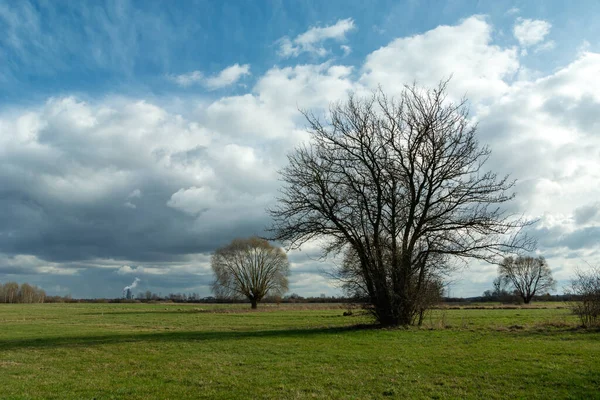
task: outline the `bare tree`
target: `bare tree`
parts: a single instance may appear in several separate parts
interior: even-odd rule
[[[257,237],[253,237],[246,239],[235,239],[227,246],[217,249],[212,257],[212,268],[215,275],[215,280],[213,284],[213,291],[217,297],[231,297],[235,298],[244,297],[248,298],[253,309],[257,308],[257,304],[267,295],[282,296],[288,289],[288,278],[290,270],[287,256],[283,249],[270,245],[268,241]]]
[[[583,326],[592,326],[600,324],[600,268],[596,267],[591,267],[590,271],[577,270],[575,277],[572,281],[568,292],[574,296],[574,302],[572,306],[572,310],[580,319]]]
[[[33,286],[27,283],[24,283],[20,285],[16,282],[8,282],[5,284],[0,284],[0,303],[43,303],[45,300],[46,294],[44,290],[36,286]]]
[[[398,100],[390,100],[380,91],[365,99],[350,96],[346,102],[331,105],[328,119],[324,121],[309,112],[305,113],[312,140],[288,155],[289,165],[281,171],[284,184],[278,204],[270,213],[274,220],[273,238],[295,248],[312,239],[325,239],[324,255],[352,247],[360,269],[353,271],[354,284],[365,292],[379,323],[386,325],[412,324],[420,311],[419,295],[427,285],[428,277],[442,275],[449,265],[445,261],[452,257],[473,258],[494,262],[506,251],[533,248],[534,242],[518,232],[530,222],[502,210],[500,206],[514,197],[510,191],[515,182],[482,169],[490,153],[488,148],[479,146],[475,136],[476,126],[469,124],[466,100],[455,104],[446,99],[446,81],[430,91],[407,86]]]
[[[532,298],[537,293],[554,289],[555,285],[555,281],[552,276],[552,271],[543,257],[533,258],[535,257],[506,257],[498,268],[498,275],[506,284],[512,286],[516,294],[523,299],[525,304],[529,304]]]
[[[19,284],[16,282],[8,282],[4,284],[4,302],[7,303],[17,303],[18,301]]]

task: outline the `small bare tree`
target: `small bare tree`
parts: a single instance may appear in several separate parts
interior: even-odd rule
[[[213,291],[217,297],[224,297],[235,298],[246,297],[251,303],[251,308],[256,309],[258,304],[266,295],[281,296],[288,290],[288,278],[290,271],[290,266],[286,254],[283,249],[270,245],[268,241],[257,237],[252,237],[245,239],[235,239],[227,246],[217,249],[213,255],[211,265],[215,276],[215,280],[212,286]]]
[[[513,198],[513,181],[483,169],[491,151],[477,142],[476,127],[469,120],[466,100],[454,104],[446,98],[446,81],[428,91],[415,86],[407,87],[397,100],[387,98],[380,90],[367,99],[350,95],[346,102],[331,105],[327,121],[305,111],[312,141],[308,144],[300,146],[288,156],[289,164],[281,172],[284,185],[277,206],[269,211],[274,220],[273,238],[295,248],[310,240],[318,238],[325,240],[324,254],[340,252],[351,246],[359,263],[345,278],[365,294],[379,323],[383,325],[407,325],[415,322],[420,312],[420,293],[427,288],[427,279],[439,275],[446,265],[436,261],[454,257],[479,259],[495,263],[507,251],[534,248],[534,242],[518,232],[530,222],[502,210],[502,205]]]
[[[527,256],[528,257],[506,257],[498,268],[498,275],[506,284],[512,286],[516,294],[523,299],[524,304],[529,304],[535,294],[541,292],[555,289],[555,281],[552,276],[552,271],[543,257],[536,258]]]
[[[594,326],[600,323],[600,268],[596,267],[592,267],[588,272],[577,270],[575,277],[571,282],[568,292],[574,296],[572,308],[573,312],[578,315],[583,326]]]

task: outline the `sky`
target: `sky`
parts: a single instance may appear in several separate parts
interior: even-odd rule
[[[467,96],[480,141],[493,150],[487,168],[517,179],[516,198],[508,208],[538,221],[528,232],[539,240],[535,255],[545,255],[562,291],[576,269],[600,264],[600,107],[600,3],[596,1],[351,1],[125,1],[100,2],[0,0],[0,280],[35,283],[51,294],[85,298],[121,296],[123,288],[138,279],[136,291],[210,294],[210,253],[235,238],[263,234],[271,222],[264,209],[274,204],[280,184],[277,171],[286,164],[286,154],[309,137],[299,108],[325,114],[330,103],[345,99],[349,92],[365,94],[379,86],[392,97],[408,83],[431,86],[452,75],[448,93],[455,98]],[[288,253],[291,262],[290,291],[306,296],[341,293],[326,274],[336,260],[319,258],[318,242]],[[470,261],[451,277],[450,296],[475,296],[490,288],[497,267]]]

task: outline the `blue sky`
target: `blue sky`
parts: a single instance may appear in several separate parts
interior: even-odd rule
[[[307,138],[299,108],[325,111],[330,102],[343,99],[349,91],[365,93],[380,85],[393,96],[407,83],[431,84],[452,75],[451,96],[467,95],[482,138],[494,151],[489,167],[519,179],[517,202],[510,207],[540,220],[532,232],[539,239],[538,253],[546,256],[559,281],[566,283],[575,267],[599,261],[600,234],[598,104],[600,5],[597,1],[371,1],[228,1],[112,1],[100,2],[0,0],[0,222],[0,279],[40,284],[50,293],[83,297],[116,296],[138,276],[140,289],[161,292],[197,292],[208,296],[210,252],[235,237],[261,233],[269,222],[263,209],[273,203],[279,184],[276,171],[285,164],[285,153]],[[322,274],[335,261],[317,262],[318,243],[290,255],[293,265],[291,290],[304,295],[339,292]],[[470,264],[454,277],[453,295],[477,295],[489,287],[495,273],[494,266]]]
[[[516,16],[546,20],[552,23],[551,36],[557,45],[553,54],[547,53],[528,63],[537,68],[548,69],[559,67],[565,58],[572,57],[582,37],[592,38],[600,36],[600,27],[595,23],[600,4],[594,1],[524,1],[511,2],[475,1],[388,1],[368,2],[354,1],[251,2],[229,1],[180,1],[167,5],[160,1],[54,2],[20,2],[6,1],[1,3],[2,28],[7,34],[0,40],[3,69],[0,98],[4,104],[33,101],[60,94],[78,93],[95,96],[110,93],[159,96],[178,92],[164,76],[198,70],[208,74],[215,73],[232,64],[251,64],[254,78],[274,65],[287,65],[315,61],[315,57],[308,52],[295,59],[283,59],[277,55],[277,41],[286,36],[293,37],[314,26],[331,25],[341,19],[351,18],[356,28],[347,35],[347,41],[352,44],[352,53],[343,60],[344,64],[357,65],[369,53],[396,38],[425,32],[439,25],[451,24],[475,14],[485,15],[494,23],[496,43],[513,46],[517,40],[510,34]],[[342,56],[340,48],[333,50],[333,55]]]

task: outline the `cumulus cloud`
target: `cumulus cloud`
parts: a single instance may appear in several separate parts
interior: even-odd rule
[[[210,90],[214,90],[230,86],[238,82],[241,78],[250,74],[250,68],[249,64],[241,65],[237,63],[224,69],[217,74],[210,76],[206,76],[200,71],[193,71],[185,74],[168,76],[170,79],[180,86],[185,87],[197,84],[201,84],[202,85]]]
[[[248,64],[240,65],[236,63],[236,64],[226,68],[216,75],[207,78],[205,84],[209,89],[217,89],[232,85],[238,81],[242,77],[250,74],[250,67]]]
[[[529,47],[537,44],[543,41],[544,39],[549,33],[552,26],[549,22],[542,20],[523,19],[519,18],[514,26],[513,31],[514,36],[522,47]]]
[[[279,54],[283,57],[295,57],[305,52],[321,57],[327,55],[328,51],[323,45],[326,40],[342,41],[346,40],[346,35],[351,31],[355,29],[355,25],[352,18],[339,20],[333,25],[321,27],[314,27],[292,39],[288,37],[284,37],[279,40]],[[348,51],[344,49],[345,54]]]
[[[435,85],[441,80],[453,76],[450,89],[457,98],[466,94],[472,100],[497,97],[508,91],[509,87],[505,79],[512,77],[519,67],[518,57],[515,48],[502,48],[492,43],[492,27],[482,16],[474,16],[466,19],[456,26],[440,26],[423,34],[397,39],[368,55],[364,64],[361,82],[372,88],[382,85],[389,93],[399,93],[405,84],[410,84],[415,81],[422,85]]]
[[[192,215],[197,215],[208,210],[218,204],[217,195],[216,191],[208,187],[191,187],[187,189],[181,189],[172,195],[167,204],[168,206]]]
[[[519,179],[516,210],[541,220],[529,232],[538,239],[538,252],[548,258],[551,266],[561,269],[562,276],[567,279],[570,272],[585,259],[594,264],[599,261],[598,246],[600,227],[597,217],[597,204],[592,200],[600,198],[600,189],[597,184],[600,178],[600,139],[596,133],[600,122],[595,111],[600,105],[597,86],[591,77],[600,65],[600,54],[588,54],[552,74],[534,81],[515,85],[510,93],[502,97],[486,111],[479,114],[479,129],[482,134],[482,139],[490,144],[493,150],[490,167]]]

